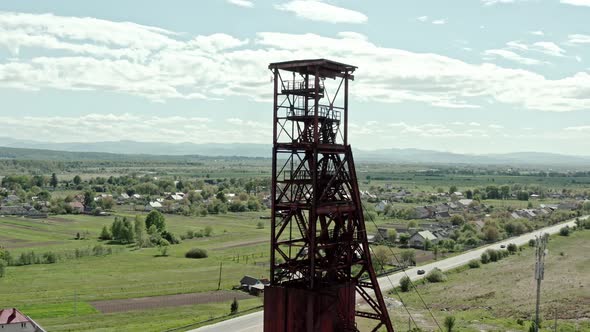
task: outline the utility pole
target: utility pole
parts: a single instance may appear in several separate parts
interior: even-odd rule
[[[536,255],[535,274],[535,278],[537,282],[536,297],[536,303],[535,326],[534,331],[537,332],[539,331],[540,300],[541,290],[541,282],[544,277],[544,260],[547,253],[546,244],[547,246],[547,237],[546,233],[541,235],[536,237]]]
[[[220,262],[219,275],[218,285],[218,289],[216,290],[220,290],[221,288],[221,284],[222,268],[222,262]]]

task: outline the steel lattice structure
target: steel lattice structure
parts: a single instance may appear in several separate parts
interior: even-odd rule
[[[265,290],[265,331],[357,331],[355,320],[356,316],[375,320],[374,332],[384,325],[389,332],[393,330],[372,264],[352,152],[348,140],[348,88],[357,67],[323,59],[273,63],[268,66],[274,77],[274,103],[272,178],[271,281],[271,286]],[[362,311],[356,309],[356,293],[366,302],[372,310]],[[335,91],[331,94],[325,83],[328,78]]]

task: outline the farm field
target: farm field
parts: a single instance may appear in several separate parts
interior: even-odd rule
[[[529,323],[534,314],[535,293],[534,266],[534,250],[526,246],[523,251],[495,263],[487,264],[475,269],[463,268],[447,273],[447,281],[439,283],[416,282],[417,289],[441,325],[446,317],[452,315],[457,319],[454,331],[527,331]],[[549,252],[545,264],[545,278],[542,284],[542,331],[553,331],[554,317],[557,312],[558,331],[590,331],[590,312],[589,308],[590,290],[590,258],[586,253],[590,251],[590,230],[573,232],[569,237],[553,235],[548,245]],[[398,292],[419,327],[424,330],[436,330],[437,326],[415,292],[410,291],[406,293]],[[407,330],[409,315],[401,305],[399,295],[390,292],[388,301],[392,306],[391,315],[395,326],[401,330]]]
[[[102,314],[90,304],[94,301],[124,299],[166,295],[217,291],[220,265],[223,262],[220,289],[228,291],[237,284],[243,275],[248,274],[258,277],[268,276],[268,227],[258,230],[257,225],[263,212],[200,217],[166,216],[167,228],[175,234],[182,234],[189,230],[197,231],[211,225],[213,231],[212,236],[185,240],[181,244],[170,246],[169,257],[160,257],[157,248],[136,249],[132,246],[113,245],[102,242],[102,246],[112,248],[113,254],[101,257],[86,257],[66,259],[55,264],[39,264],[7,268],[7,275],[0,281],[0,307],[19,307],[24,312],[38,319],[39,323],[49,330],[87,330],[95,327],[124,326],[126,330],[149,331],[150,327],[147,317],[152,317],[157,312],[158,316],[169,314],[165,328],[161,324],[156,330],[175,327],[228,313],[231,299],[216,303],[192,305],[181,309],[165,308],[150,310],[134,311],[128,315],[123,313]],[[101,217],[78,215],[64,215],[41,219],[30,219],[6,217],[0,218],[0,243],[16,257],[22,253],[32,251],[39,253],[50,251],[62,254],[70,253],[78,249],[91,248],[100,243],[97,238],[103,226],[112,223],[113,217]],[[184,257],[185,252],[194,247],[206,249],[210,257],[203,259],[188,259]],[[240,301],[240,309],[246,309],[263,303],[259,297]],[[88,232],[88,240],[74,240],[78,233]],[[183,311],[182,315],[173,315],[179,310]],[[70,324],[72,320],[85,323]],[[244,293],[236,292],[238,297]]]

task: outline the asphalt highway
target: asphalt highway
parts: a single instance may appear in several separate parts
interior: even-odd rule
[[[506,246],[511,243],[521,246],[528,243],[530,239],[534,239],[544,233],[553,234],[558,233],[561,228],[567,226],[575,226],[575,219],[534,231],[526,234],[472,250],[459,255],[444,259],[435,261],[428,264],[412,268],[386,276],[378,278],[378,282],[383,293],[385,293],[394,287],[399,285],[400,279],[406,274],[413,280],[421,279],[425,276],[416,274],[419,269],[424,270],[426,275],[433,268],[438,268],[444,271],[452,269],[466,264],[471,260],[480,258],[482,253],[488,249],[501,249],[501,246]],[[263,331],[263,311],[253,313],[249,314],[203,327],[188,332],[259,332]],[[585,216],[580,219],[586,219],[590,216]]]

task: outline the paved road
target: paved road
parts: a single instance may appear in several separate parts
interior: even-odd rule
[[[562,223],[509,239],[490,245],[478,248],[453,257],[437,261],[424,265],[406,270],[407,275],[413,280],[421,279],[425,275],[417,276],[417,269],[423,269],[427,272],[435,268],[445,271],[464,265],[473,259],[479,259],[484,251],[488,249],[499,249],[503,245],[507,246],[510,242],[520,246],[526,244],[532,239],[544,233],[554,234],[559,232],[561,228],[567,225],[571,227],[575,225],[575,219]],[[226,331],[243,332],[259,332],[263,330],[263,312],[260,311],[197,329],[188,332],[222,332]],[[379,285],[384,293],[398,285],[401,278],[405,275],[403,271],[391,275],[378,278]],[[580,219],[586,219],[590,216],[586,216]]]

